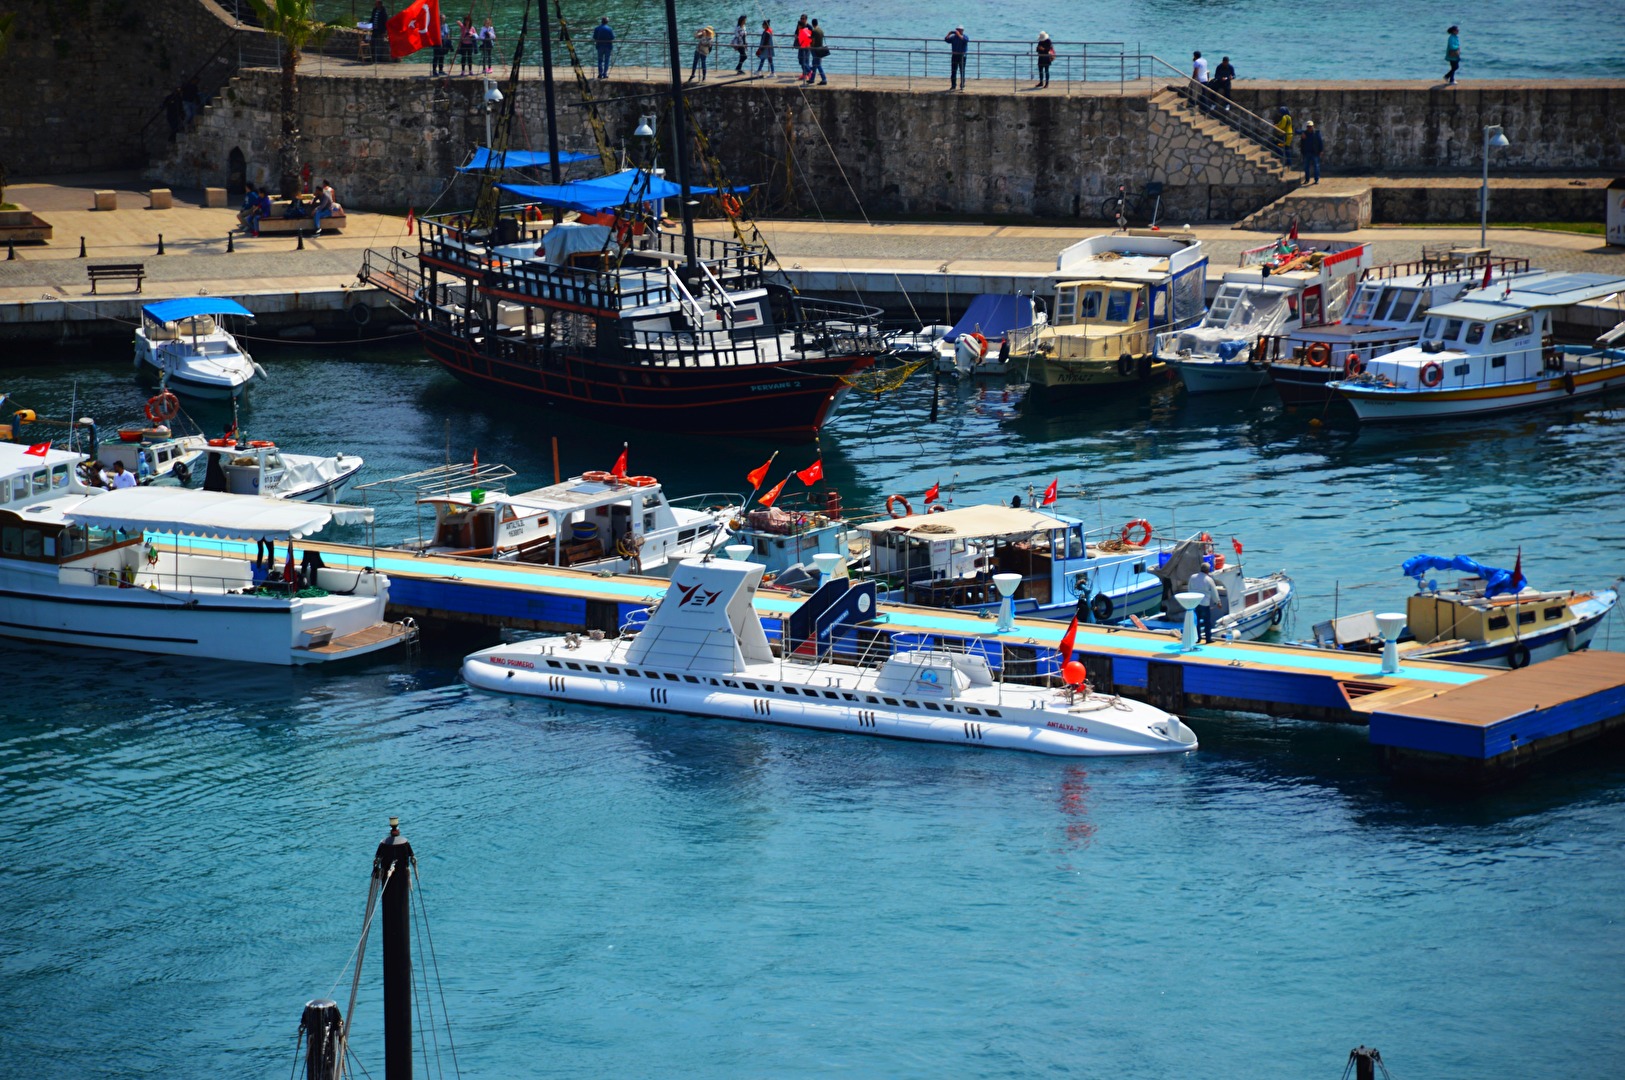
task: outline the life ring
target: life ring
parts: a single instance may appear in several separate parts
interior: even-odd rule
[[[252,440],[247,444],[253,448],[272,448],[276,445],[274,441],[266,440]]]
[[[946,507],[940,504],[933,504],[928,512],[929,513],[941,513],[946,512]]]
[[[628,247],[632,228],[631,220],[621,219],[615,224],[614,231],[616,243],[622,247]]]
[[[235,445],[235,439],[228,437],[220,437],[207,440],[207,444],[212,447],[231,447]]]
[[[1127,545],[1134,547],[1143,547],[1150,542],[1153,535],[1153,528],[1146,519],[1135,519],[1125,525],[1120,535],[1120,540]],[[1141,536],[1139,540],[1131,539],[1131,535],[1137,529],[1141,530]]]
[[[657,481],[654,477],[639,475],[625,478],[624,482],[629,486],[636,487],[648,487],[656,485]]]
[[[1422,386],[1430,388],[1437,386],[1442,382],[1443,376],[1442,366],[1438,362],[1430,361],[1421,368],[1419,379]]]
[[[982,359],[986,357],[989,347],[987,338],[979,332],[972,332],[963,336],[978,343],[978,360]]]
[[[1579,649],[1579,641],[1577,632],[1575,628],[1571,626],[1566,632],[1564,640],[1565,645],[1568,652],[1573,652]]]
[[[146,401],[145,414],[151,423],[164,423],[176,417],[179,411],[179,399],[171,392],[166,390]]]
[[[1133,372],[1133,358],[1130,353],[1124,352],[1117,358],[1117,369],[1119,376],[1126,378]]]
[[[1571,396],[1575,394],[1576,390],[1576,385],[1574,376],[1572,372],[1565,372],[1563,378],[1563,383],[1566,394]]]
[[[1265,337],[1261,334],[1256,340],[1250,351],[1249,363],[1256,367],[1262,367],[1267,360],[1268,348]]]
[[[733,195],[725,192],[720,199],[720,203],[725,213],[731,217],[738,217],[742,212],[742,205],[739,199]]]
[[[372,320],[372,308],[365,303],[358,302],[350,306],[349,313],[352,320],[357,326],[366,326]]]
[[[614,475],[606,471],[596,470],[586,472],[582,474],[582,479],[587,481],[598,482],[610,482],[615,479]]]
[[[1307,363],[1312,367],[1323,368],[1329,365],[1332,350],[1329,343],[1321,341],[1312,343],[1307,350],[1306,357]]]
[[[1352,379],[1363,373],[1366,369],[1365,363],[1356,352],[1351,351],[1345,360],[1344,369],[1345,376]]]
[[[1522,641],[1518,641],[1513,644],[1507,655],[1508,666],[1514,670],[1524,668],[1530,663],[1531,655],[1529,648]]]
[[[912,516],[912,510],[906,498],[898,494],[894,494],[887,497],[885,505],[888,513],[894,519],[903,517]],[[900,504],[902,508],[902,513],[898,513],[895,507]]]
[[[1276,626],[1280,625],[1284,617],[1284,605],[1278,607],[1271,613],[1270,626]]]
[[[1096,593],[1090,604],[1090,610],[1097,621],[1104,622],[1110,619],[1114,610],[1114,604],[1110,597],[1103,593]]]

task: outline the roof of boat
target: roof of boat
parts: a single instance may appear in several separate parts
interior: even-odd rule
[[[990,505],[977,505],[958,509],[914,515],[862,524],[858,528],[872,533],[899,532],[911,538],[938,540],[1022,535],[1069,526],[1067,521],[1027,509]]]
[[[144,305],[143,311],[146,316],[158,322],[166,323],[205,314],[221,314],[240,315],[253,318],[253,313],[239,303],[229,299],[212,297],[196,297],[167,300]]]
[[[1527,309],[1521,305],[1503,304],[1478,301],[1458,300],[1453,302],[1430,308],[1426,314],[1453,318],[1483,320],[1491,320],[1516,314]]]
[[[560,483],[515,494],[489,490],[479,504],[506,504],[533,509],[558,511],[618,502],[634,492],[659,493],[659,484],[635,486],[575,477]],[[426,497],[417,501],[424,503],[443,503],[466,506],[475,505],[471,492],[461,491]]]
[[[1089,278],[1152,281],[1163,281],[1171,274],[1196,264],[1204,258],[1199,239],[1189,233],[1135,232],[1100,234],[1078,242],[1061,251],[1057,256],[1056,273],[1069,279],[1082,277]]]
[[[20,469],[35,469],[43,465],[53,465],[60,462],[78,462],[83,455],[72,451],[48,448],[43,456],[27,453],[28,447],[20,443],[0,442],[0,472],[8,473]]]
[[[139,487],[107,491],[64,513],[64,519],[82,525],[112,529],[152,531],[221,538],[254,539],[269,537],[302,537],[320,530],[331,522],[344,524],[372,522],[372,508],[307,502],[165,487]]]
[[[1470,302],[1491,303],[1499,306],[1499,315],[1506,315],[1517,309],[1532,309],[1562,307],[1603,299],[1611,294],[1625,292],[1625,276],[1591,272],[1547,272],[1514,279],[1466,292],[1458,303]]]

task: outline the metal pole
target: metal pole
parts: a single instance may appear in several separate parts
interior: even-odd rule
[[[412,1019],[412,979],[410,937],[410,881],[414,857],[409,842],[399,833],[398,818],[391,817],[389,835],[379,844],[372,874],[382,883],[385,1056],[385,1080],[411,1080],[413,1068]]]
[[[681,88],[683,75],[675,7],[675,0],[666,0],[666,18],[671,76],[671,98],[673,107],[674,139],[674,158],[680,189],[682,227],[686,265],[692,270],[697,263],[692,214],[692,201],[689,171],[689,133],[685,103]]]
[[[552,66],[550,19],[548,9],[548,0],[542,0],[539,5],[541,45],[546,115],[548,128],[548,147],[551,160],[550,173],[552,184],[561,184],[561,175]],[[560,220],[560,212],[555,210],[555,221]]]
[[[1490,134],[1490,129],[1487,125],[1483,131],[1483,176],[1481,190],[1481,248],[1487,246],[1487,214],[1488,192],[1488,157]]]

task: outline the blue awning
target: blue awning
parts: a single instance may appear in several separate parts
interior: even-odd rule
[[[550,166],[552,159],[550,153],[510,149],[502,157],[502,168],[507,169],[517,169]],[[477,147],[469,162],[457,168],[459,172],[481,171],[493,167],[494,152],[484,147]],[[596,159],[599,155],[569,151],[561,151],[558,158],[560,165]]]
[[[1469,557],[1460,555],[1445,557],[1427,554],[1420,554],[1405,561],[1402,566],[1403,574],[1414,578],[1420,583],[1425,573],[1436,570],[1455,570],[1482,578],[1485,582],[1485,597],[1491,597],[1504,593],[1516,593],[1529,585],[1520,568],[1516,571],[1484,565]]]
[[[943,338],[950,343],[957,341],[961,335],[977,331],[992,342],[1004,338],[1010,329],[1031,327],[1034,316],[1031,297],[1002,294],[980,294],[973,299],[966,313]]]
[[[163,324],[203,314],[221,314],[238,315],[254,318],[253,313],[234,301],[222,298],[198,297],[162,301],[143,306],[143,312],[147,317]]]
[[[648,175],[645,188],[645,174],[639,169],[627,169],[607,176],[557,185],[533,185],[499,184],[500,188],[526,200],[554,207],[588,213],[619,207],[633,201],[653,201],[680,196],[680,186],[660,176]],[[718,188],[694,186],[690,188],[691,194],[715,194]],[[736,187],[728,190],[745,193],[749,187]]]

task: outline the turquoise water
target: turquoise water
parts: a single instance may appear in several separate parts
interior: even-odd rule
[[[700,25],[714,26],[725,45],[740,14],[753,30],[770,18],[783,41],[804,9],[832,36],[876,36],[939,40],[958,23],[974,41],[1033,41],[1042,29],[1059,42],[1119,42],[1182,66],[1196,49],[1213,59],[1230,55],[1240,78],[1338,80],[1442,78],[1446,28],[1461,25],[1462,79],[1625,77],[1625,25],[1611,0],[1504,0],[1477,13],[1452,0],[1414,0],[1403,5],[1307,4],[1293,0],[1229,0],[1192,3],[1181,0],[1101,0],[1088,4],[1014,5],[983,0],[965,0],[941,9],[912,4],[886,6],[847,0],[799,8],[679,1],[679,26],[686,45]],[[664,5],[643,0],[598,0],[593,4],[564,3],[565,14],[583,34],[605,14],[622,38],[664,38]],[[489,0],[464,6],[450,0],[441,4],[443,16],[453,21],[463,10],[473,10],[478,20],[490,15],[510,43],[524,6],[521,0]],[[348,15],[353,5],[364,18],[371,4],[323,0],[317,6],[330,17]],[[840,43],[828,69],[843,72]],[[1060,59],[1080,50],[1061,48]]]
[[[1362,730],[1263,718],[1191,716],[1203,748],[1186,759],[1084,763],[501,698],[463,688],[456,663],[484,638],[431,638],[423,654],[316,672],[204,665],[4,644],[10,682],[0,717],[0,1075],[286,1077],[301,1004],[334,989],[359,928],[373,848],[396,813],[416,850],[463,1076],[1338,1075],[1356,1043],[1378,1045],[1396,1076],[1600,1076],[1618,1060],[1625,959],[1617,899],[1625,885],[1625,750],[1606,745],[1498,795],[1469,799],[1396,789],[1374,769]],[[1407,591],[1397,563],[1421,549],[1523,563],[1536,585],[1604,585],[1622,571],[1624,411],[1618,398],[1471,425],[1360,432],[1284,414],[1260,398],[1187,400],[1167,390],[1058,412],[947,388],[938,425],[925,424],[931,388],[923,381],[877,403],[855,402],[824,435],[824,468],[852,508],[942,482],[960,505],[1062,481],[1067,512],[1241,537],[1253,572],[1286,567],[1302,589],[1295,630],[1332,612],[1394,607]],[[417,358],[415,349],[258,348],[271,380],[249,392],[244,427],[289,447],[362,453],[368,480],[470,453],[546,480],[555,433],[567,470],[608,466],[627,434],[488,404]],[[739,485],[771,445],[631,435],[630,463],[682,492]],[[75,410],[117,422],[145,399],[125,361],[80,365]],[[45,415],[67,415],[76,380],[57,368],[8,367],[4,390]],[[356,1048],[372,1077],[383,1075],[375,940],[357,1012]],[[384,535],[412,530],[411,510],[383,507]],[[804,467],[815,451],[797,448],[774,467]],[[1625,644],[1615,619],[1597,645]],[[212,430],[226,415],[215,405],[198,412]]]

